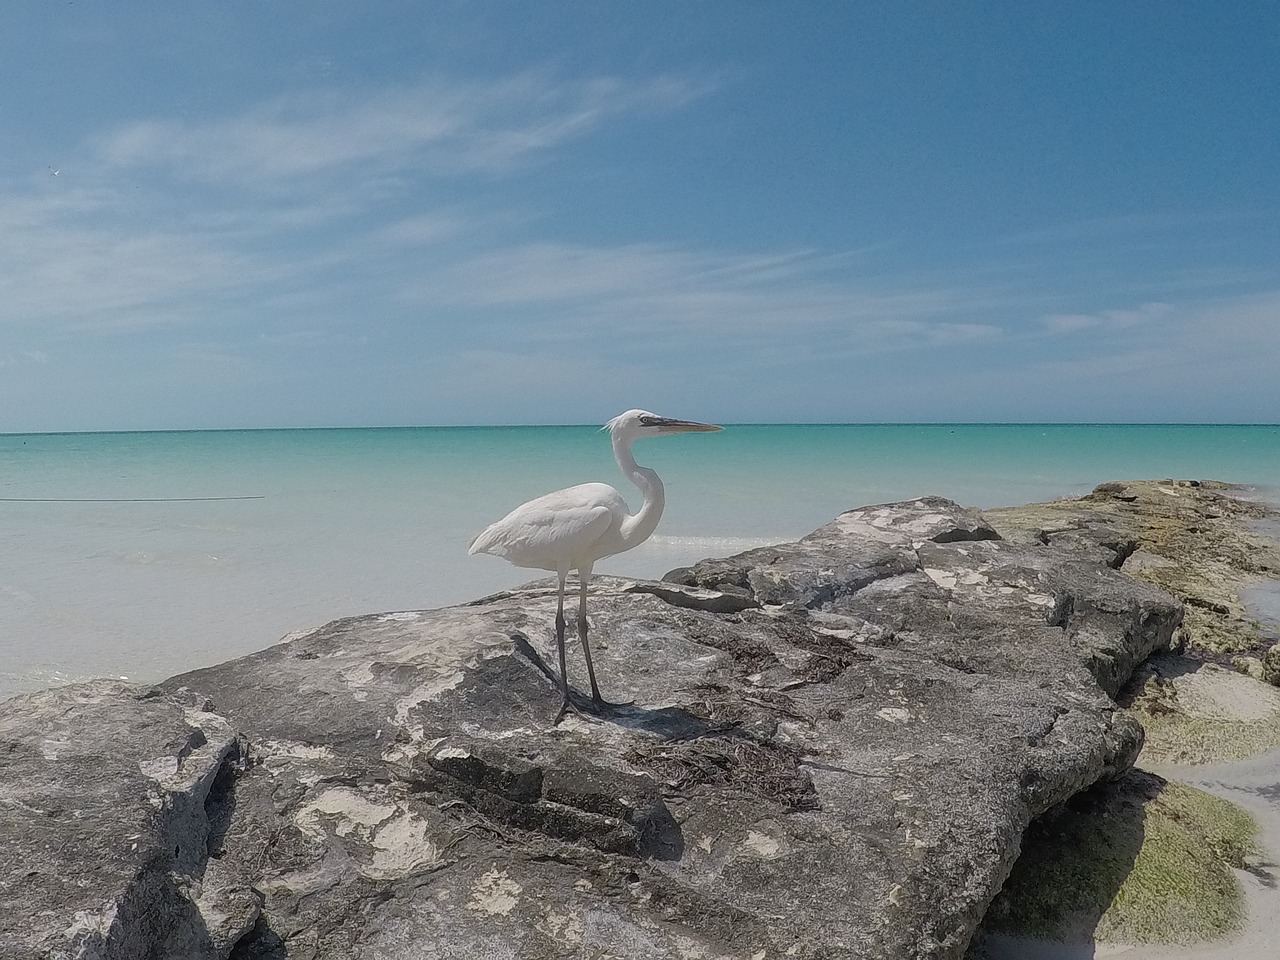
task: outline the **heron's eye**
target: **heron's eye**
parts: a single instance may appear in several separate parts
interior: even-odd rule
[[[652,427],[662,425],[664,421],[663,418],[652,416],[640,416],[639,421],[642,426]]]

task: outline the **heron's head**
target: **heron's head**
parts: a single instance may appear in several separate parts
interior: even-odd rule
[[[667,418],[639,409],[632,409],[610,420],[605,426],[615,440],[624,440],[631,441],[646,437],[688,432],[709,432],[721,430],[722,426],[705,423]]]

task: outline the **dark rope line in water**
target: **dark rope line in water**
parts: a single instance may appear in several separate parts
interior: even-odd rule
[[[261,494],[256,496],[190,497],[156,498],[18,498],[0,497],[0,502],[78,503],[131,503],[154,502],[200,502],[265,499]]]

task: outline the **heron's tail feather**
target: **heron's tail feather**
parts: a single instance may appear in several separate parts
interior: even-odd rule
[[[495,529],[496,525],[491,525],[474,537],[470,543],[468,553],[473,556],[482,552],[501,557],[506,555],[506,546],[502,541],[499,530]]]

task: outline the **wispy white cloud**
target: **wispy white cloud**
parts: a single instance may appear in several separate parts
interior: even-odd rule
[[[865,266],[809,251],[756,254],[711,253],[650,244],[604,247],[538,243],[489,251],[451,265],[415,283],[419,300],[477,309],[534,307],[555,312],[537,327],[539,337],[585,332],[598,322],[616,336],[622,323],[651,334],[672,331],[708,331],[740,336],[764,330],[781,337],[857,326],[867,337],[904,338],[923,343],[994,335],[998,325],[958,320],[1007,302],[1009,292],[996,288],[955,286],[932,289],[894,289]]]
[[[0,221],[0,325],[55,325],[61,329],[82,329],[105,325],[115,329],[168,323],[176,319],[180,302],[245,291],[261,283],[272,268],[231,247],[208,243],[208,238],[182,230],[157,225],[135,230],[68,215],[54,215],[42,223],[12,232]]]
[[[371,231],[366,238],[372,242],[384,243],[394,246],[434,244],[451,238],[466,230],[460,218],[436,212],[399,218]]]
[[[996,339],[1004,334],[1003,328],[995,324],[961,323],[941,321],[929,322],[917,320],[887,320],[873,322],[869,326],[886,334],[904,339],[907,345],[914,343],[931,346],[955,344]]]
[[[330,330],[312,329],[293,329],[272,333],[263,333],[258,336],[258,342],[274,346],[294,348],[299,347],[344,347],[364,345],[370,342],[368,335],[349,334]]]
[[[1084,331],[1096,331],[1102,328],[1117,330],[1146,326],[1158,322],[1174,313],[1174,307],[1167,303],[1159,302],[1148,302],[1134,308],[1104,310],[1096,314],[1051,314],[1041,319],[1041,324],[1049,333],[1062,334],[1072,334]]]
[[[1147,212],[1120,214],[1065,221],[1044,226],[1037,229],[1014,232],[990,241],[992,247],[1018,247],[1039,246],[1058,247],[1074,244],[1096,244],[1100,241],[1193,231],[1209,225],[1221,225],[1268,216],[1271,212],[1258,209],[1197,209],[1175,212]]]
[[[1267,388],[1274,375],[1275,358],[1280,355],[1280,289],[1259,294],[1176,304],[1150,303],[1088,315],[1047,318],[1045,325],[1051,333],[1084,332],[1089,337],[1077,340],[1072,354],[1063,356],[1050,348],[1020,369],[1042,383],[1117,385],[1124,377],[1127,392],[1139,391],[1153,397],[1183,395],[1190,401],[1203,393],[1252,393],[1274,410]]]
[[[20,364],[31,364],[44,365],[49,362],[48,354],[41,350],[23,350],[16,353],[0,354],[0,367],[13,366]]]
[[[1103,322],[1098,316],[1083,314],[1053,314],[1043,318],[1040,322],[1047,331],[1058,334],[1071,333],[1096,328]]]
[[[456,198],[437,209],[405,210],[387,197],[421,196],[423,179],[441,175],[510,173],[606,123],[649,111],[672,110],[713,90],[713,81],[672,76],[633,81],[607,77],[574,82],[542,74],[528,74],[486,84],[433,81],[372,91],[315,92],[280,98],[222,118],[148,118],[94,135],[54,178],[42,172],[21,183],[0,183],[0,326],[38,325],[50,332],[106,332],[190,324],[222,325],[259,305],[261,322],[270,323],[270,307],[314,308],[333,302],[334,287],[371,284],[391,302],[397,299],[387,256],[449,241],[492,224],[492,214],[468,212]]]
[[[107,162],[123,168],[161,170],[177,179],[250,186],[293,187],[358,165],[385,174],[413,166],[441,174],[505,171],[583,135],[614,117],[643,110],[676,108],[713,90],[713,81],[670,76],[638,81],[602,77],[582,82],[559,81],[545,74],[527,74],[498,82],[464,84],[436,81],[365,93],[317,92],[278,98],[239,115],[212,119],[155,119],[139,121],[102,135],[95,146]]]

